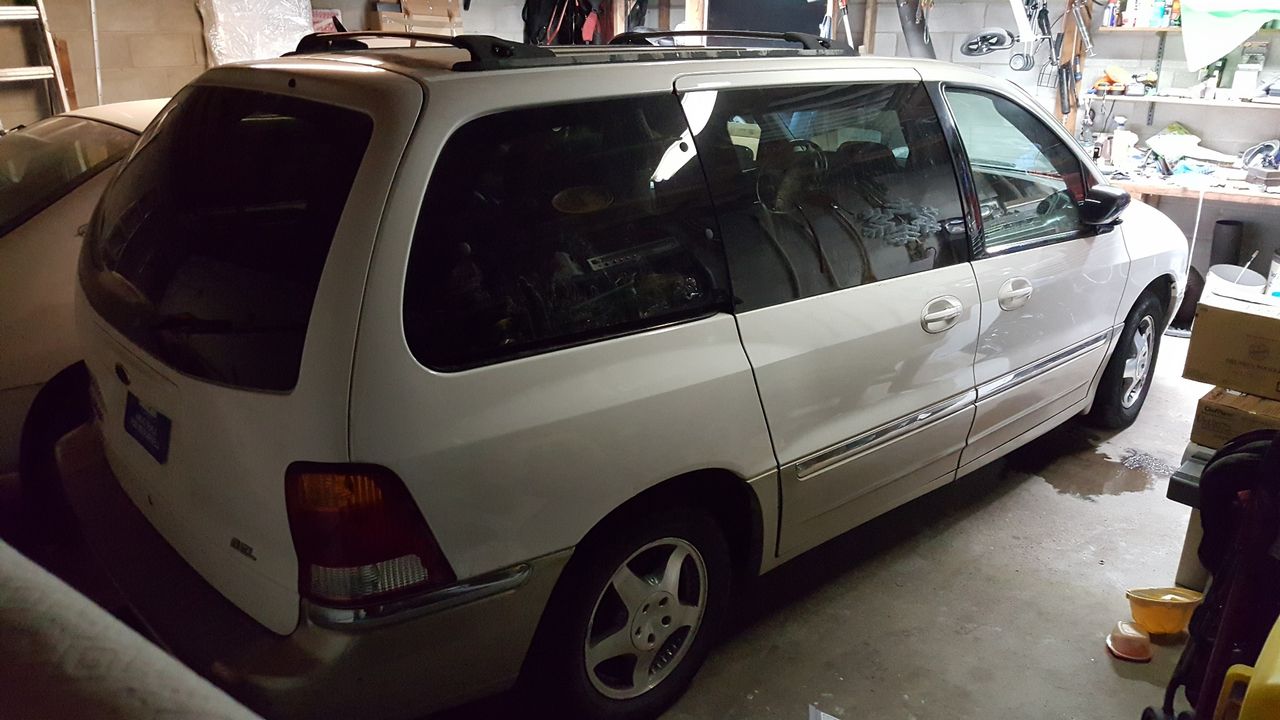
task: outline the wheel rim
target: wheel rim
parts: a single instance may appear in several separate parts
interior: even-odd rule
[[[631,699],[649,691],[672,674],[691,646],[705,615],[707,584],[706,564],[696,548],[682,538],[667,537],[650,543],[635,552],[617,568],[595,602],[587,629],[584,652],[587,675],[595,689],[612,699]]]
[[[1141,397],[1149,375],[1155,339],[1155,322],[1151,316],[1144,316],[1136,328],[1124,365],[1121,403],[1125,409],[1132,408]]]

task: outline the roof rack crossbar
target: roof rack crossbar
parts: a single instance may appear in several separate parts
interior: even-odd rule
[[[676,30],[666,31],[627,32],[616,35],[608,44],[615,45],[655,45],[650,39],[669,37],[720,37],[776,40],[798,44],[807,50],[829,50],[833,46],[830,40],[809,33],[730,30]]]
[[[498,66],[503,60],[518,59],[554,58],[556,54],[545,48],[507,40],[489,35],[474,34],[451,36],[406,32],[384,31],[352,31],[348,32],[323,32],[309,34],[300,39],[296,50],[286,55],[317,53],[341,50],[356,50],[369,48],[361,39],[390,38],[442,44],[465,50],[471,55],[470,63],[458,63],[467,66],[459,69],[480,69]]]

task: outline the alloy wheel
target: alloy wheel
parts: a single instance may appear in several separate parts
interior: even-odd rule
[[[1141,397],[1147,382],[1155,341],[1155,320],[1149,315],[1143,317],[1136,327],[1124,365],[1121,404],[1126,409],[1132,408]]]
[[[597,691],[609,698],[623,700],[643,695],[671,675],[691,646],[704,617],[707,603],[707,569],[704,559],[695,547],[683,539],[668,537],[651,542],[635,552],[617,568],[596,601],[588,624],[584,647],[587,676]]]

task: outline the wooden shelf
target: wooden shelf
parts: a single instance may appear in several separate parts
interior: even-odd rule
[[[1183,27],[1100,27],[1095,29],[1096,32],[1107,34],[1108,33],[1135,33],[1158,34],[1179,34],[1183,32]],[[1280,29],[1259,28],[1254,34],[1267,34],[1280,32]]]
[[[1126,102],[1211,107],[1230,109],[1249,109],[1280,110],[1280,104],[1262,103],[1209,99],[1201,99],[1155,96],[1095,95],[1084,95],[1081,100],[1091,100],[1099,102],[1119,101]]]
[[[1116,27],[1104,26],[1096,29],[1097,32],[1106,33],[1182,33],[1182,27],[1130,27],[1120,26]]]

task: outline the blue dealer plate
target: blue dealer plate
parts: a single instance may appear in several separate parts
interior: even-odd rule
[[[160,464],[166,463],[169,448],[171,429],[171,421],[167,416],[142,404],[134,394],[128,392],[124,420],[125,430]]]

